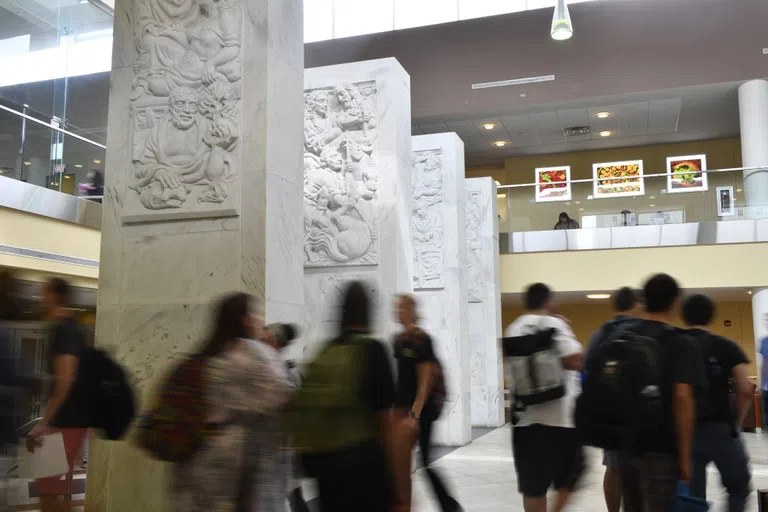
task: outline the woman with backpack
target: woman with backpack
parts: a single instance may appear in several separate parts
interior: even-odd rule
[[[223,299],[218,305],[213,332],[198,355],[204,366],[202,383],[206,412],[204,441],[188,460],[173,465],[170,498],[172,510],[178,512],[237,511],[277,512],[284,509],[285,497],[282,479],[274,477],[271,469],[281,467],[280,431],[277,427],[277,414],[290,399],[293,389],[277,350],[255,339],[262,335],[263,321],[260,305],[255,298],[243,293],[235,293]],[[260,449],[258,455],[249,454],[246,467],[246,448],[254,445],[254,438]]]
[[[434,468],[430,467],[430,458],[431,436],[433,425],[441,410],[444,390],[441,367],[434,353],[431,337],[418,326],[418,317],[415,298],[409,295],[399,295],[396,306],[397,318],[404,330],[395,338],[394,355],[397,360],[398,376],[395,396],[397,445],[395,460],[397,465],[396,474],[398,495],[397,504],[397,512],[409,512],[411,508],[411,466],[413,445],[418,441],[422,462],[441,508],[442,512],[455,512],[461,510],[459,503],[450,495],[447,488]]]

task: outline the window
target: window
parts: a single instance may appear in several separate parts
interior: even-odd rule
[[[335,0],[334,15],[334,38],[339,38],[394,30],[393,21],[394,14],[392,0]]]
[[[395,29],[400,29],[458,21],[458,0],[395,0]]]

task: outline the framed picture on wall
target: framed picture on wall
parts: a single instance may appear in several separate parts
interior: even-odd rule
[[[571,170],[570,166],[561,166],[557,167],[535,168],[535,179],[536,187],[535,198],[536,202],[570,201],[572,198],[572,193],[570,179],[570,174]]]
[[[606,198],[644,195],[643,160],[630,161],[599,163],[593,164],[593,194],[595,199]]]
[[[723,217],[735,215],[734,190],[734,186],[726,186],[724,187],[717,187],[716,191],[716,195],[718,216]]]
[[[699,191],[708,191],[708,181],[706,172],[707,168],[706,161],[706,154],[696,155],[667,157],[667,193],[679,193]]]

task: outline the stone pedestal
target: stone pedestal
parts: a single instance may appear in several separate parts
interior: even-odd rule
[[[167,372],[169,362],[182,353],[197,349],[210,329],[211,302],[226,292],[241,290],[264,299],[267,320],[299,321],[303,312],[302,224],[300,216],[303,184],[301,160],[302,120],[303,59],[302,4],[299,0],[231,0],[209,1],[126,0],[115,7],[113,66],[111,74],[106,181],[103,212],[96,345],[111,351],[128,370],[144,404]],[[94,512],[168,511],[166,466],[150,459],[134,447],[129,436],[126,442],[93,442],[89,455],[87,509]]]
[[[410,78],[394,58],[305,70],[304,87],[305,110],[304,133],[304,285],[306,304],[304,343],[306,357],[337,330],[339,296],[345,282],[355,279],[365,280],[377,298],[375,335],[389,342],[396,330],[393,314],[393,295],[412,290],[412,258],[410,228],[411,192]]]
[[[464,445],[471,441],[470,392],[470,349],[468,335],[468,313],[466,271],[464,144],[454,132],[412,137],[412,203],[413,279],[414,294],[418,303],[422,326],[432,336],[436,354],[444,366],[448,398],[442,417],[435,427],[433,442],[440,445]]]
[[[496,184],[491,178],[475,178],[466,180],[466,218],[469,331],[471,350],[471,414],[473,426],[497,427],[505,424],[504,403],[503,364],[499,342],[502,333],[499,261],[499,240]]]

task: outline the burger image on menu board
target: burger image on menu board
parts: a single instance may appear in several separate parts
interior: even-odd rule
[[[708,190],[706,170],[706,155],[691,155],[693,156],[667,157],[667,171],[668,181],[667,192],[672,193],[695,191],[704,191]]]

